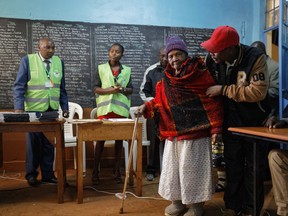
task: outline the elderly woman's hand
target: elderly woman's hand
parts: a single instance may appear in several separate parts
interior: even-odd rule
[[[146,107],[146,106],[147,105],[143,104],[137,108],[134,113],[135,117],[138,117],[136,116],[141,117],[142,116],[144,111],[145,111]]]

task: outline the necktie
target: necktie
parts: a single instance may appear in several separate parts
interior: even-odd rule
[[[50,61],[46,60],[43,61],[46,63],[46,68],[49,73],[50,70]]]

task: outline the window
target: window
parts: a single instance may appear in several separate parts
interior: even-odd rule
[[[279,0],[267,0],[266,3],[266,29],[276,26],[279,24]]]

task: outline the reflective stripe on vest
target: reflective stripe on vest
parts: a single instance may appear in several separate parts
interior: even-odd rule
[[[110,112],[113,112],[121,116],[125,117],[129,117],[129,111],[131,104],[131,99],[125,95],[121,93],[120,93],[115,94],[101,95],[96,94],[97,114],[97,116],[101,116],[105,115]],[[99,76],[102,82],[102,88],[107,88],[115,85],[114,81],[114,77],[111,71],[111,69],[109,63],[104,64],[100,65],[98,67]],[[123,69],[122,68],[121,72],[117,78],[117,82],[121,84],[122,87],[126,87],[129,81],[131,73],[131,69],[130,68],[125,66],[126,65],[122,65]],[[102,81],[105,80],[105,82]]]
[[[48,78],[45,67],[39,55],[37,54],[28,54],[29,65],[30,79],[27,84],[27,90],[25,94],[25,111],[37,111],[42,112],[47,111],[50,106],[53,110],[58,110],[59,106],[60,92],[60,87],[62,76],[62,64],[60,58],[56,56],[52,56],[52,61],[49,73],[50,79]],[[46,85],[52,80],[53,86],[50,87]]]

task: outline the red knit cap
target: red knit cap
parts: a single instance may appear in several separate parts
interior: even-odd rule
[[[239,44],[239,36],[237,32],[233,27],[227,26],[218,26],[214,31],[210,39],[200,44],[203,47],[209,52],[213,53],[217,53],[222,51],[226,48],[230,47],[231,46],[235,46]]]

